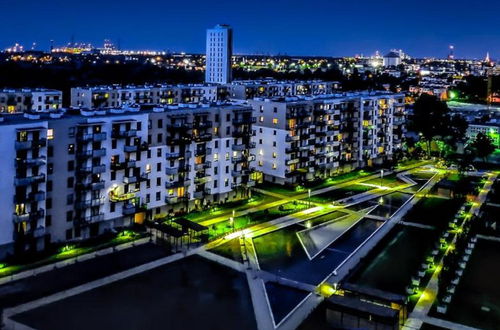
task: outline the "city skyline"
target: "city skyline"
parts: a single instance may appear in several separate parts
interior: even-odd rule
[[[377,49],[382,54],[393,48],[402,49],[413,57],[447,57],[449,44],[455,45],[455,58],[483,58],[488,51],[492,58],[498,58],[499,51],[500,29],[494,15],[500,8],[497,2],[481,8],[468,8],[447,0],[435,4],[425,0],[419,7],[390,0],[382,4],[363,1],[356,10],[347,4],[319,1],[312,9],[300,1],[264,3],[259,1],[249,6],[224,0],[214,4],[206,4],[195,0],[188,9],[153,1],[147,8],[136,7],[131,1],[114,2],[100,3],[94,0],[84,3],[65,3],[57,0],[42,4],[29,0],[23,3],[23,11],[18,11],[19,4],[9,0],[0,4],[1,10],[15,13],[6,18],[7,33],[0,40],[0,47],[4,49],[19,41],[28,50],[35,41],[38,49],[48,50],[52,39],[57,47],[63,45],[72,40],[91,43],[95,46],[100,46],[105,38],[120,44],[122,49],[139,49],[168,50],[174,52],[205,53],[204,30],[220,23],[230,24],[234,30],[234,54],[284,54],[300,56],[352,56],[358,54],[373,55]],[[299,16],[301,24],[290,24],[289,18]],[[76,19],[74,13],[88,12],[86,16]],[[361,21],[370,24],[356,24]],[[183,24],[189,19],[190,25]],[[47,24],[47,17],[52,17]]]

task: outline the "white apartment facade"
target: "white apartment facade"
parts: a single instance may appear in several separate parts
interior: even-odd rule
[[[255,171],[262,173],[264,180],[280,184],[294,184],[326,178],[341,171],[346,171],[359,167],[376,164],[391,158],[394,150],[400,148],[404,131],[404,94],[370,93],[332,96],[298,97],[267,99],[255,99],[247,102],[252,105],[256,119],[254,127],[256,134],[254,141],[256,145],[254,152],[256,156],[253,166]]]
[[[205,81],[206,83],[227,84],[231,82],[232,78],[232,64],[233,42],[233,32],[231,27],[227,25],[218,25],[211,29],[207,29],[206,38],[206,60]]]
[[[216,105],[165,106],[147,110],[136,108],[100,110],[82,110],[42,115],[17,115],[1,118],[0,141],[11,141],[0,146],[4,156],[0,162],[3,175],[0,186],[6,197],[0,203],[0,211],[7,215],[0,222],[0,257],[16,252],[40,250],[48,244],[68,242],[96,236],[114,228],[125,227],[145,220],[246,197],[253,182],[250,178],[250,163],[253,156],[250,152],[253,120],[251,107],[229,104]]]
[[[15,113],[34,112],[51,112],[60,110],[62,107],[62,92],[60,91],[49,89],[4,89],[0,91],[0,113],[7,113],[11,114]]]
[[[156,104],[160,105],[190,103],[215,102],[219,100],[220,87],[212,84],[190,84],[186,85],[152,85],[136,86],[132,85],[124,86],[117,85],[86,87],[77,87],[71,89],[71,107],[76,108],[90,109],[105,108],[113,108],[131,105]]]
[[[252,99],[256,97],[262,97],[269,98],[282,96],[319,95],[330,95],[336,92],[340,89],[340,82],[330,82],[317,80],[305,81],[282,81],[267,79],[262,80],[247,80],[233,81],[232,83],[225,85],[227,89],[228,97],[232,99],[236,99],[243,100]]]

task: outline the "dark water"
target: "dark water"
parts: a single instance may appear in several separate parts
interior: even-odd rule
[[[328,275],[352,252],[370,235],[383,223],[364,218],[321,253],[312,260],[309,260],[296,234],[297,231],[303,230],[303,226],[297,225],[290,226],[285,228],[253,239],[259,262],[261,269],[265,270],[283,277],[315,285],[322,281]]]
[[[298,305],[302,300],[306,298],[309,292],[307,292],[285,286],[275,283],[271,282],[267,282],[265,285],[266,290],[274,319],[276,325]]]
[[[399,192],[394,192],[381,197],[376,198],[353,206],[352,209],[359,210],[368,208],[374,206],[378,206],[369,213],[372,215],[389,218],[413,195]]]

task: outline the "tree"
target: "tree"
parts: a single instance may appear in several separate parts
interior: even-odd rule
[[[472,143],[472,148],[474,148],[477,156],[482,158],[485,163],[486,161],[488,156],[494,152],[495,148],[492,139],[488,136],[482,133],[478,133],[475,139]]]
[[[461,116],[457,115],[452,116],[446,103],[441,101],[435,96],[426,94],[422,94],[415,103],[412,120],[410,124],[410,128],[417,132],[425,142],[427,154],[430,156],[431,152],[431,145],[432,141],[443,141],[453,147],[456,143],[464,138],[467,127],[467,122]],[[440,151],[444,149],[440,148]]]

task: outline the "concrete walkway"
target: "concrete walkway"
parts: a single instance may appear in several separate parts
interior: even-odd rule
[[[333,285],[339,282],[346,277],[349,273],[359,262],[365,256],[383,239],[390,230],[400,222],[403,217],[420,199],[428,191],[440,180],[440,176],[434,175],[421,189],[421,194],[415,194],[396,212],[390,220],[388,220],[380,227],[368,238],[337,267],[324,281]],[[279,329],[295,329],[305,320],[310,313],[321,301],[321,299],[311,299],[300,306],[295,312],[293,316],[283,321]]]
[[[267,191],[268,190],[257,188],[251,188],[254,190],[264,194],[267,194],[274,197],[280,198],[280,200],[264,204],[258,206],[235,212],[235,217],[241,216],[284,204],[291,201],[304,199],[308,198],[308,193],[299,194],[292,196],[287,196]],[[313,190],[311,192],[311,196],[313,196],[321,194],[346,187],[355,184],[371,180],[380,177],[380,174],[369,175],[364,177],[351,180],[327,187]],[[209,226],[223,221],[227,221],[231,215],[225,214],[226,215],[216,217],[199,223],[205,226]],[[389,171],[384,174],[389,175],[393,173],[402,173],[423,165],[429,163],[427,160],[419,163],[400,168],[393,172]]]
[[[404,326],[408,325],[408,328],[414,328],[419,329],[422,325],[427,317],[430,310],[438,294],[438,281],[440,272],[443,266],[443,259],[442,257],[424,291],[406,322]],[[477,196],[476,201],[468,212],[477,216],[482,205],[486,201],[487,195],[496,179],[497,175],[490,175],[479,195]],[[456,240],[456,234],[453,241],[453,244]],[[436,318],[435,320],[440,320]]]

